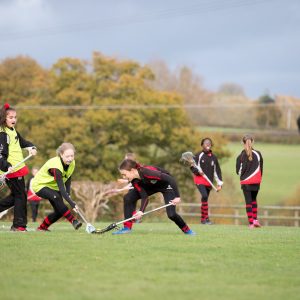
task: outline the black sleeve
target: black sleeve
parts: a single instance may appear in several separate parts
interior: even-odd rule
[[[69,177],[65,183],[66,191],[68,194],[69,195],[70,195],[71,189],[71,177]]]
[[[24,139],[19,133],[18,131],[17,134],[17,135],[19,139],[19,141],[21,148],[34,147],[35,147],[32,143]]]
[[[215,162],[216,166],[216,171],[215,169],[216,173],[216,174],[220,181],[221,180],[222,182],[222,174],[220,166],[217,157]]]
[[[73,201],[72,200],[67,192],[62,178],[62,174],[60,170],[56,169],[51,169],[51,173],[53,174],[54,178],[56,181],[58,185],[59,191],[64,199],[69,203],[72,208],[75,208],[76,203]]]
[[[139,181],[135,180],[134,180],[131,182],[135,190],[139,192],[141,199],[141,204],[140,211],[144,212],[146,207],[147,207],[148,203],[148,195],[144,188],[141,186]]]
[[[6,172],[11,165],[7,160],[9,154],[7,138],[7,134],[4,132],[0,132],[0,170],[4,172]]]
[[[191,166],[190,169],[191,170],[193,174],[198,176],[201,175],[198,168],[193,166]],[[197,164],[198,160],[199,160],[199,156],[201,152],[199,153],[198,153],[193,157],[196,164]]]
[[[197,176],[201,175],[198,168],[192,166],[191,168],[190,166],[190,169],[194,175],[199,175]]]
[[[236,174],[240,175],[239,174],[239,173],[241,165],[241,154],[237,157],[236,162]]]
[[[157,180],[160,181],[164,181],[166,182],[170,185],[173,190],[175,194],[175,197],[180,197],[179,191],[175,179],[171,176],[165,173],[159,171],[147,169],[145,167],[142,171],[144,178]]]
[[[260,161],[261,175],[263,175],[263,158],[260,152],[259,153],[260,157]]]

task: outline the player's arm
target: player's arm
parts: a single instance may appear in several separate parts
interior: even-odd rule
[[[61,171],[57,169],[51,169],[50,171],[57,183],[59,190],[59,191],[64,199],[68,202],[73,209],[75,208],[76,204],[70,197],[67,191],[64,183],[63,180]]]

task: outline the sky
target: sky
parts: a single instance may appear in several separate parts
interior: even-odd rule
[[[122,59],[132,59],[143,65],[155,60],[163,60],[171,70],[184,66],[190,67],[203,81],[204,87],[212,91],[217,91],[220,86],[227,83],[234,83],[241,86],[248,97],[255,99],[263,94],[292,96],[300,98],[300,0],[294,0],[108,0],[0,0],[0,60],[19,55],[28,55],[43,66],[49,68],[61,57],[73,57],[90,60],[94,51],[98,51],[109,57],[113,56]]]

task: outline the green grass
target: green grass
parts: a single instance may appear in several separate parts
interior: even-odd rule
[[[287,198],[293,194],[300,183],[299,179],[300,161],[300,145],[270,144],[258,143],[254,146],[262,153],[264,160],[264,168],[263,181],[261,185],[261,190],[259,194],[259,203],[262,205],[273,205],[281,203]],[[231,158],[226,162],[221,165],[223,173],[227,176],[233,177],[237,187],[239,185],[239,177],[235,173],[235,162],[237,155],[244,149],[240,143],[229,143],[228,148],[232,154]],[[240,192],[242,198],[242,192]]]
[[[163,223],[149,223],[145,220],[142,224],[136,224],[133,234],[122,236],[113,236],[109,233],[100,236],[86,234],[83,229],[75,233],[68,223],[55,224],[51,233],[36,232],[18,233],[8,232],[8,223],[1,223],[7,226],[0,229],[1,268],[0,275],[0,291],[1,299],[28,299],[32,300],[81,299],[131,299],[156,300],[181,299],[214,299],[218,300],[235,299],[273,299],[299,299],[300,287],[299,273],[300,233],[299,228],[283,227],[267,227],[260,229],[250,230],[245,226],[208,226],[192,225],[193,229],[197,232],[197,237],[185,236],[171,222]]]

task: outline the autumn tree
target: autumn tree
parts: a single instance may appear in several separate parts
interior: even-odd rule
[[[201,137],[200,133],[194,128],[183,106],[183,97],[175,92],[156,90],[148,83],[155,79],[153,73],[147,66],[142,66],[135,62],[106,57],[99,53],[94,53],[91,62],[81,60],[73,58],[63,58],[59,60],[48,70],[44,70],[40,67],[33,64],[34,68],[42,71],[36,73],[28,87],[29,91],[40,82],[40,73],[46,76],[40,87],[44,92],[38,95],[33,93],[18,105],[19,122],[18,128],[26,137],[37,145],[40,154],[34,159],[34,164],[41,165],[48,159],[55,155],[55,149],[63,142],[70,142],[74,144],[76,149],[76,169],[74,175],[74,181],[96,181],[106,184],[115,180],[119,177],[118,166],[127,151],[136,153],[142,163],[159,165],[168,169],[176,178],[183,193],[194,189],[189,170],[184,169],[178,162],[182,152],[189,150],[194,151],[198,150]],[[221,147],[226,144],[220,139],[220,143],[216,143],[216,150],[223,157],[229,154]],[[23,76],[14,84],[23,86]],[[30,105],[31,109],[26,109],[26,105]],[[28,57],[28,64],[33,62]],[[170,108],[173,104],[177,108]],[[4,71],[3,76],[8,76]]]
[[[47,89],[47,71],[42,68],[36,61],[28,57],[23,56],[19,56],[14,58],[8,58],[2,61],[0,65],[0,98],[2,102],[8,102],[12,105],[23,103],[28,100],[32,100],[36,99],[38,102],[42,97],[46,99]]]

